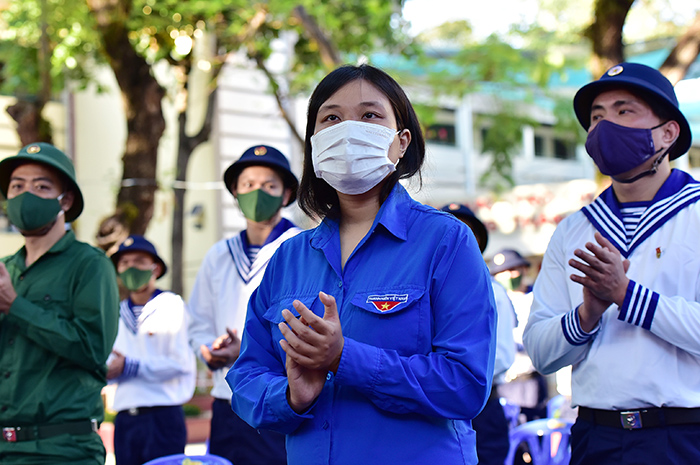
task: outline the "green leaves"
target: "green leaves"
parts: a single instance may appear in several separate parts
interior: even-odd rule
[[[24,97],[43,93],[54,94],[62,90],[68,78],[82,86],[92,78],[85,65],[88,62],[94,63],[100,61],[98,36],[92,27],[93,21],[89,14],[84,0],[13,0],[2,14],[2,20],[7,26],[0,40],[0,60],[3,64],[1,92]],[[41,70],[44,65],[48,68],[51,89],[42,89],[46,82],[41,80]],[[41,53],[42,46],[48,55],[43,59]]]

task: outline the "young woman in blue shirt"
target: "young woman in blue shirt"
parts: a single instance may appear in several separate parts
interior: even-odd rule
[[[308,109],[303,177],[299,189],[299,204],[306,213],[321,220],[320,225],[285,242],[272,259],[261,284],[251,298],[239,358],[226,377],[233,391],[232,408],[254,427],[285,432],[289,465],[400,463],[476,464],[475,437],[470,420],[480,412],[489,394],[494,364],[496,315],[489,274],[471,230],[458,219],[412,200],[399,181],[419,174],[426,153],[422,133],[412,105],[399,85],[386,73],[368,65],[340,67],[325,77],[313,92]]]

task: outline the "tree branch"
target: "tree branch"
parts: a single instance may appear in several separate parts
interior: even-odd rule
[[[335,68],[341,64],[339,55],[335,47],[318,25],[317,21],[309,14],[303,6],[299,5],[293,9],[293,15],[300,21],[304,28],[313,40],[318,44],[319,52],[322,62],[326,68],[331,69]]]
[[[285,98],[282,93],[275,77],[266,66],[263,59],[260,55],[255,55],[255,60],[259,69],[265,74],[269,81],[283,118],[287,123],[293,135],[303,149],[304,145],[304,140],[296,129],[294,122],[286,110],[284,102]]]
[[[680,80],[684,78],[689,68],[695,61],[700,53],[700,13],[698,13],[686,32],[678,39],[677,44],[670,53],[660,68],[660,72],[668,78],[673,85],[677,84]]]

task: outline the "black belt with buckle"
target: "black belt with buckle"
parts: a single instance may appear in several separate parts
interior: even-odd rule
[[[2,427],[2,439],[6,442],[13,442],[26,441],[49,438],[63,434],[80,435],[87,434],[98,431],[97,420],[93,419],[91,420],[84,420],[57,424],[26,426]]]
[[[162,406],[140,407],[134,407],[120,411],[118,414],[127,414],[130,416],[136,416],[148,413],[152,413],[159,410],[169,409],[181,407],[178,405],[174,406]]]
[[[584,407],[579,407],[578,416],[583,420],[603,426],[627,429],[637,429],[689,424],[700,424],[700,408],[677,408],[673,407],[655,408],[651,408],[635,410],[626,410],[620,411],[595,409]]]

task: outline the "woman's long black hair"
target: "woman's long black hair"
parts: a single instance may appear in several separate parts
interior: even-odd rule
[[[303,173],[298,192],[298,204],[305,213],[312,217],[323,218],[327,216],[333,217],[339,214],[337,193],[329,184],[315,175],[312,160],[311,138],[314,133],[315,125],[320,106],[346,84],[359,79],[369,82],[381,91],[388,99],[393,109],[398,130],[408,129],[411,134],[411,141],[404,155],[400,160],[395,171],[387,179],[382,188],[380,195],[380,202],[384,202],[398,181],[418,174],[420,180],[420,172],[425,156],[425,143],[419,122],[411,103],[403,90],[393,78],[383,71],[370,65],[363,64],[358,66],[346,65],[338,68],[326,76],[315,89],[309,101],[305,142]]]

